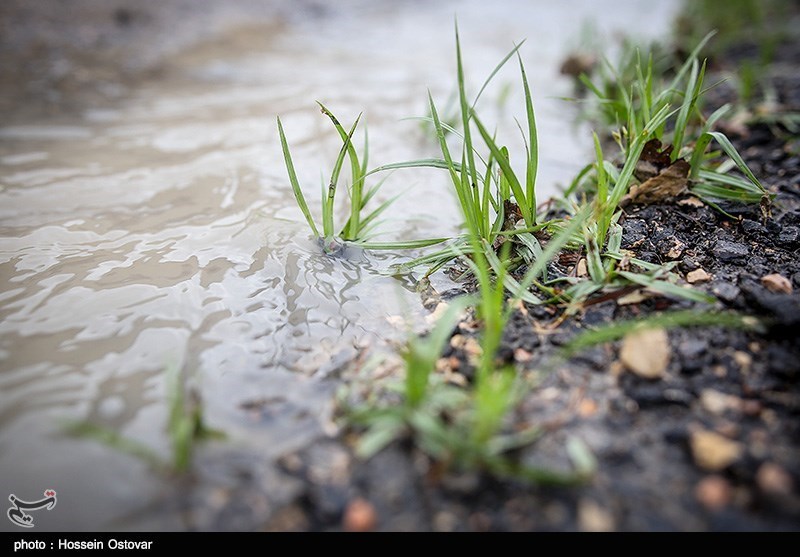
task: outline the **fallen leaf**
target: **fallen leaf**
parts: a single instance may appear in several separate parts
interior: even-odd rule
[[[648,204],[662,201],[671,200],[683,193],[687,188],[690,166],[688,162],[682,159],[678,159],[672,164],[657,175],[650,178],[638,185],[631,186],[628,194],[622,199],[622,203]]]
[[[649,163],[655,166],[659,171],[671,164],[671,157],[674,147],[671,145],[662,146],[662,142],[657,138],[653,138],[646,142],[639,157],[641,162]]]
[[[641,183],[631,187],[628,193],[621,201],[620,205],[624,206],[630,203],[648,204],[660,201],[673,199],[685,191],[687,187],[690,164],[682,158],[672,162],[671,157],[674,147],[670,145],[663,146],[660,140],[655,138],[648,141],[643,148],[635,169],[634,174]]]
[[[780,274],[774,273],[761,277],[761,281],[762,285],[772,292],[777,293],[791,294],[793,290],[791,282]]]
[[[627,369],[639,376],[650,379],[657,379],[663,376],[669,363],[670,351],[668,335],[664,329],[645,329],[627,334],[623,339],[620,351],[620,360]]]

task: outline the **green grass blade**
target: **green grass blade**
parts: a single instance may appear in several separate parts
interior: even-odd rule
[[[470,107],[466,97],[465,84],[465,80],[460,42],[457,23],[456,22],[455,29],[457,64],[457,77],[461,115],[463,130],[464,144],[470,177],[470,183],[473,187],[477,187],[478,179],[477,181],[476,170],[473,151],[473,147],[469,122],[471,115]]]
[[[728,156],[734,161],[741,172],[763,193],[767,193],[767,191],[753,173],[741,157],[736,149],[724,133],[718,132],[708,132],[719,144]]]
[[[525,41],[523,40],[517,45],[498,63],[482,85],[472,104],[471,108],[474,109],[483,92],[494,77],[515,53],[517,53]]]
[[[690,77],[687,83],[684,95],[684,99],[677,117],[673,137],[673,142],[674,149],[671,156],[673,162],[677,160],[683,147],[684,136],[690,119],[695,110],[696,105],[700,95],[706,68],[706,62],[704,61],[699,71],[696,59],[692,65]]]
[[[531,210],[524,191],[518,179],[514,173],[507,159],[502,156],[502,151],[497,145],[479,119],[473,112],[473,119],[479,132],[498,163],[512,190],[516,201],[524,218],[527,227],[532,227],[536,223],[530,221]]]
[[[367,241],[363,242],[357,241],[352,244],[364,249],[375,250],[387,250],[414,249],[426,247],[447,241],[450,238],[434,238],[432,239],[425,239],[405,241],[389,242],[371,242]]]
[[[406,365],[406,382],[405,386],[406,404],[413,408],[419,406],[428,391],[428,382],[430,374],[435,367],[437,359],[440,357],[445,344],[450,337],[453,329],[460,318],[461,313],[473,299],[469,297],[461,297],[451,301],[445,312],[437,321],[431,332],[424,338],[415,337],[410,340],[403,355]]]
[[[326,238],[332,237],[334,233],[334,226],[333,219],[335,196],[339,177],[349,146],[352,150],[351,139],[359,120],[356,120],[345,140],[340,150],[332,170],[331,176],[323,208],[323,225],[324,233]],[[349,232],[352,227],[348,226],[343,233],[344,239],[351,239]],[[352,223],[351,219],[348,223]]]
[[[421,168],[425,167],[449,170],[461,171],[461,165],[444,159],[429,158],[425,159],[418,159],[387,164],[372,169],[364,174],[367,176],[386,171],[410,168]]]
[[[298,205],[306,219],[314,235],[318,237],[320,236],[304,197],[297,178],[282,124],[280,118],[277,118],[278,127],[285,163],[294,195]]]
[[[709,199],[719,201],[736,201],[744,203],[758,203],[764,195],[758,192],[753,192],[741,187],[737,185],[731,188],[729,184],[723,185],[715,185],[710,182],[696,184],[689,189],[694,194],[699,196],[705,200]]]
[[[526,168],[526,201],[529,213],[525,220],[529,227],[536,224],[536,200],[535,185],[538,168],[538,158],[539,152],[536,122],[531,93],[524,66],[521,56],[518,55],[520,68],[523,84],[525,97],[526,115],[528,127],[528,147],[527,151],[528,157]]]
[[[363,186],[363,179],[361,173],[361,165],[357,154],[352,142],[352,136],[362,115],[358,115],[349,133],[345,131],[341,124],[334,114],[321,103],[317,101],[322,111],[333,123],[343,142],[343,147],[346,151],[351,164],[352,183],[351,200],[350,223],[343,239],[350,240],[356,239],[360,229],[359,220],[359,214],[361,207],[361,194]],[[332,217],[332,203],[331,201],[330,212]]]
[[[592,346],[621,339],[627,334],[635,330],[650,328],[706,327],[713,326],[751,330],[763,330],[763,324],[753,317],[730,312],[713,312],[690,310],[685,310],[660,314],[644,318],[618,322],[593,330],[589,330],[578,335],[565,345],[563,352],[567,357],[579,351]]]
[[[705,36],[689,55],[673,79],[666,91],[673,91],[678,89],[680,83],[682,82],[685,75],[691,68],[693,61],[697,60],[702,49],[717,32],[714,30],[705,35]]]
[[[588,205],[581,208],[572,218],[565,227],[552,237],[545,247],[540,257],[529,267],[520,283],[520,291],[528,290],[538,276],[543,275],[546,268],[549,263],[562,248],[567,245],[575,234],[584,226],[589,214],[589,207]]]
[[[618,271],[619,275],[633,283],[638,284],[665,295],[687,299],[693,301],[704,303],[712,303],[715,301],[714,297],[689,287],[683,287],[645,275],[634,273],[627,271]]]
[[[145,445],[135,440],[127,438],[115,431],[110,429],[86,422],[68,424],[65,429],[66,434],[74,437],[91,439],[118,451],[135,457],[146,462],[155,468],[161,468],[165,467],[165,462],[161,460],[157,453]]]

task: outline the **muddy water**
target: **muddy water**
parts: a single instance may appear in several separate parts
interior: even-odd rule
[[[325,434],[337,369],[365,345],[376,351],[403,337],[397,316],[415,320],[423,313],[412,280],[394,278],[386,272],[408,255],[349,251],[344,258],[322,256],[293,201],[277,140],[274,116],[281,115],[311,206],[316,207],[321,173],[329,168],[338,148],[336,136],[313,102],[320,99],[345,122],[364,111],[370,134],[370,155],[373,165],[436,155],[435,145],[416,122],[401,119],[424,114],[428,87],[443,107],[454,88],[452,20],[457,11],[470,82],[477,86],[501,57],[520,39],[536,101],[541,147],[540,198],[566,184],[589,152],[588,136],[570,126],[570,107],[556,97],[570,94],[570,84],[558,75],[558,66],[584,19],[606,32],[631,28],[645,37],[664,33],[675,3],[608,2],[547,3],[471,2],[347,3],[330,12],[276,22],[254,20],[166,60],[162,77],[135,85],[116,103],[50,118],[36,118],[0,128],[0,495],[35,501],[47,487],[58,490],[58,507],[34,513],[37,528],[66,530],[255,527],[292,489],[275,483],[270,460]],[[199,480],[189,488],[132,457],[94,441],[72,439],[59,433],[66,422],[83,419],[140,442],[168,460],[166,368],[177,366],[203,398],[209,424],[226,432],[228,439],[198,453]],[[386,240],[453,234],[459,223],[444,174],[429,170],[396,172],[386,181],[384,197],[403,193],[384,227]],[[245,475],[272,502],[249,506],[250,521],[227,523],[221,518]],[[503,85],[517,80],[513,66],[485,96],[485,110],[495,119],[513,127],[514,103],[500,104]],[[199,492],[196,504],[213,509],[204,515],[185,511],[187,489]],[[17,528],[4,519],[2,529]]]

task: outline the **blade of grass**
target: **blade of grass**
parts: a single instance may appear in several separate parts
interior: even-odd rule
[[[596,329],[580,333],[564,346],[563,351],[564,355],[568,357],[583,349],[596,345],[621,339],[628,333],[638,329],[647,328],[666,328],[719,326],[729,328],[737,328],[753,330],[763,330],[763,323],[752,316],[746,316],[731,312],[714,312],[686,310],[655,315],[644,318],[618,322]]]
[[[523,189],[518,179],[514,173],[507,159],[502,156],[502,151],[497,145],[479,119],[473,112],[473,119],[480,134],[489,148],[508,182],[525,221],[527,227],[531,227],[536,224],[530,220],[531,211]]]
[[[724,133],[711,131],[706,132],[713,137],[722,148],[727,155],[734,161],[741,172],[763,193],[767,193],[767,191],[753,173],[741,157],[736,149]]]
[[[375,250],[414,249],[426,247],[447,241],[450,238],[433,238],[431,239],[425,239],[404,241],[388,242],[360,241],[353,242],[353,244],[364,249]]]
[[[278,116],[277,121],[280,139],[282,147],[285,163],[295,198],[312,231],[315,236],[319,237],[320,235],[309,210],[297,178],[282,124]]]
[[[535,185],[538,168],[538,140],[535,116],[531,94],[523,62],[521,57],[518,52],[519,65],[522,78],[525,97],[526,116],[528,125],[528,139],[526,142],[526,149],[528,156],[526,168],[526,203],[529,211],[526,220],[527,226],[532,226],[536,224],[536,200]]]

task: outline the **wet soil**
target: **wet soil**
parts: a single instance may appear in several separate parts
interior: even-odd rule
[[[511,317],[499,354],[524,371],[549,370],[513,416],[514,424],[540,424],[545,432],[540,440],[520,453],[521,462],[568,471],[566,441],[571,435],[583,439],[597,458],[598,469],[589,481],[579,486],[558,487],[500,480],[475,472],[446,474],[406,442],[398,442],[366,462],[354,457],[349,438],[333,437],[283,459],[283,472],[301,485],[294,500],[263,526],[267,529],[329,530],[352,529],[467,531],[800,531],[800,258],[800,143],[780,122],[753,119],[725,130],[752,169],[775,196],[770,217],[766,219],[758,206],[723,205],[726,215],[686,195],[677,202],[627,207],[623,219],[623,248],[652,263],[678,262],[674,270],[717,301],[711,306],[655,295],[639,301],[618,297],[594,302],[569,319],[546,308],[525,305]],[[713,326],[673,328],[667,332],[668,362],[659,376],[646,378],[630,371],[620,356],[622,340],[598,345],[559,361],[559,348],[581,331],[617,321],[667,311],[693,308],[699,310],[731,310],[762,319],[766,326],[757,332]],[[771,77],[782,110],[797,110],[800,45],[782,45]],[[465,342],[453,342],[442,358],[449,372],[470,377],[469,353]],[[552,271],[569,273],[577,258],[564,256]],[[477,333],[468,318],[454,332],[463,338]],[[733,94],[721,87],[711,104],[722,102]]]

